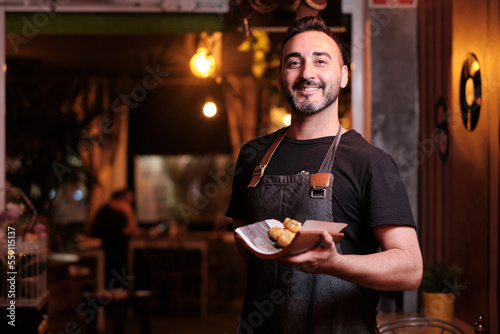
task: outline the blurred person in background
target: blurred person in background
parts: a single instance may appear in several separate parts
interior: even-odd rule
[[[127,188],[113,193],[110,201],[99,209],[97,213],[90,231],[90,235],[101,239],[106,255],[106,281],[109,283],[113,277],[123,277],[126,272],[127,258],[127,246],[129,237],[140,235],[142,232],[138,224],[133,206],[133,192]],[[125,289],[125,286],[120,287]]]

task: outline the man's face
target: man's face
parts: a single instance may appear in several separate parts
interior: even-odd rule
[[[284,94],[291,106],[296,112],[304,114],[311,114],[319,112],[331,106],[337,101],[340,89],[347,85],[347,66],[342,65],[342,57],[336,43],[324,33],[316,31],[308,31],[294,36],[284,45],[282,56],[282,64],[278,76],[278,88]]]

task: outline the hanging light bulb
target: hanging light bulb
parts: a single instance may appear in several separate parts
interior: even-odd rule
[[[209,35],[207,32],[203,32],[197,37],[196,46],[196,52],[192,57],[190,61],[190,68],[192,73],[196,76],[202,78],[213,78],[216,76],[217,64],[221,60],[222,40],[222,32],[215,32]]]
[[[212,76],[215,72],[215,60],[213,56],[209,54],[207,49],[203,47],[199,47],[195,55],[191,58],[190,65],[191,70],[194,75],[201,78],[207,78]]]
[[[217,112],[217,107],[215,103],[210,101],[208,102],[206,102],[203,108],[203,112],[206,117],[214,117]]]

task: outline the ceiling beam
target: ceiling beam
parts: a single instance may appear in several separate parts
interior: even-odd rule
[[[5,16],[5,27],[6,33],[13,33],[21,35],[25,38],[30,38],[35,35],[41,34],[78,35],[91,35],[100,34],[104,35],[123,34],[133,35],[148,34],[166,34],[173,33],[206,32],[224,31],[228,29],[225,23],[224,17],[216,14],[158,13],[94,13],[40,12],[8,12]]]

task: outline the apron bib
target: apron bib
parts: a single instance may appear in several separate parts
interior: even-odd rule
[[[312,333],[316,334],[327,333],[375,333],[376,323],[376,312],[362,296],[356,285],[329,275],[306,273],[282,266],[276,261],[259,259],[247,252],[247,286],[239,332],[244,333]],[[286,134],[286,131],[279,134],[256,169],[247,190],[247,198],[245,206],[246,225],[272,218],[282,221],[287,217],[303,222],[308,219],[312,220],[333,221],[332,201],[334,176],[331,172],[337,147],[341,137],[341,126],[326,155],[317,174],[277,175],[264,175],[264,170],[277,147]],[[337,244],[337,249],[341,254],[341,246]]]

